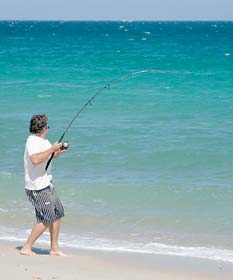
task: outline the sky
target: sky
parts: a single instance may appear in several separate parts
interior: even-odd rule
[[[233,20],[233,0],[0,0],[0,20]]]

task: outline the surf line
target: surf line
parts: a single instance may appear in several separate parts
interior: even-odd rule
[[[92,101],[103,91],[110,88],[112,84],[125,80],[129,79],[134,76],[142,74],[151,73],[165,73],[165,71],[159,70],[140,70],[142,71],[138,71],[130,73],[120,76],[117,77],[108,82],[107,84],[102,87],[87,101],[75,115],[68,125],[65,130],[61,136],[58,141],[58,143],[61,143],[64,137],[72,125],[74,121],[78,118],[81,113],[88,105],[92,105]],[[45,168],[46,172],[54,156],[54,153],[52,153],[52,154],[47,162],[47,163]],[[67,149],[68,147],[68,143],[63,143],[63,149]]]

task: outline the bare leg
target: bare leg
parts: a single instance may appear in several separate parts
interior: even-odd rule
[[[31,233],[26,242],[20,253],[20,254],[25,255],[30,255],[28,256],[37,255],[32,251],[32,247],[34,243],[42,234],[48,227],[48,224],[44,223],[38,223],[37,225],[36,223],[32,229]]]
[[[66,256],[65,254],[60,251],[58,244],[58,239],[59,235],[60,227],[61,220],[60,219],[56,219],[55,222],[49,225],[50,237],[51,242],[51,246],[50,255],[62,256]]]

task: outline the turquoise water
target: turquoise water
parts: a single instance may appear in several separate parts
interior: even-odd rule
[[[59,138],[75,114],[92,95],[114,78],[141,70],[152,69],[161,71],[137,75],[112,84],[110,88],[102,91],[93,102],[93,106],[88,106],[81,114],[65,137],[72,145],[64,157],[54,160],[53,165],[54,180],[66,210],[60,241],[65,246],[88,249],[184,255],[229,261],[233,261],[232,233],[233,229],[232,181],[233,177],[232,147],[233,69],[233,22],[32,22],[0,22],[0,81],[1,115],[0,119],[2,152],[0,159],[0,239],[22,241],[26,239],[33,220],[33,211],[24,194],[23,169],[23,154],[25,141],[28,134],[28,123],[33,113],[46,113],[49,117],[49,138],[53,143]],[[40,242],[48,242],[48,237],[44,236]]]

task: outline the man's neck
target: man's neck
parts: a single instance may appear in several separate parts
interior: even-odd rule
[[[40,137],[41,138],[45,139],[45,133],[43,132],[41,133],[36,134],[36,136]]]

